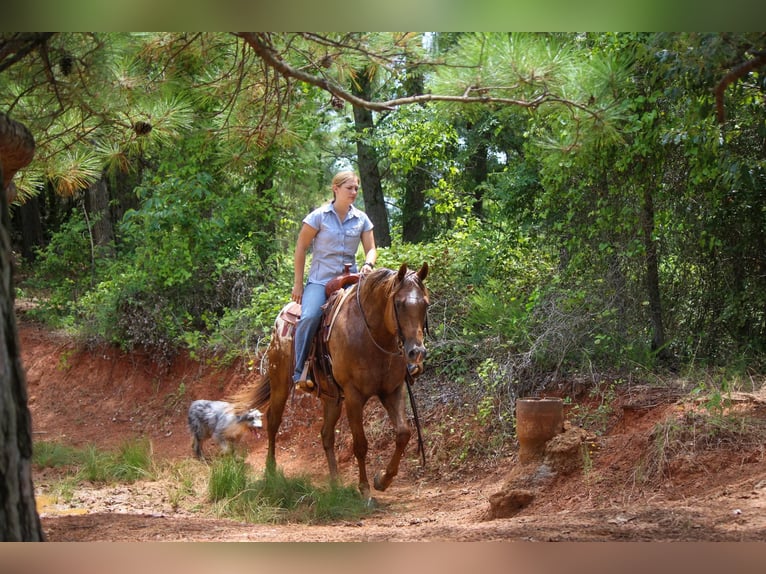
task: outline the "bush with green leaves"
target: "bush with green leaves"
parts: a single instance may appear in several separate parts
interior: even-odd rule
[[[108,269],[101,258],[94,258],[90,245],[88,225],[82,213],[78,210],[73,210],[68,219],[52,237],[46,246],[38,251],[36,260],[31,268],[32,274],[27,284],[32,293],[43,293],[37,299],[40,303],[30,311],[33,316],[56,327],[66,326],[73,324],[81,300]]]

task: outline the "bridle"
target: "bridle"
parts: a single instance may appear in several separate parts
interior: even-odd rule
[[[382,352],[392,356],[404,355],[404,344],[405,338],[401,327],[397,305],[393,301],[394,314],[398,337],[397,346],[397,350],[393,352],[383,348],[376,340],[372,332],[363,307],[361,301],[360,295],[361,289],[361,281],[355,285],[356,291],[356,296],[357,304],[361,314],[367,333],[375,346]],[[426,311],[424,322],[424,332],[428,335],[428,316]],[[417,273],[415,271],[409,271],[401,283]],[[417,287],[422,291],[424,291],[422,284],[417,280]],[[362,275],[361,280],[366,279]]]

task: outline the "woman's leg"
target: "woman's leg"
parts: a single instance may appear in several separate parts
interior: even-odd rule
[[[325,286],[309,282],[304,289],[301,305],[301,317],[297,324],[294,336],[295,354],[295,362],[293,382],[299,381],[309,352],[312,340],[321,322],[323,312],[321,308],[326,301]]]

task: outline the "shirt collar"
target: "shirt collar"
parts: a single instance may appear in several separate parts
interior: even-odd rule
[[[358,211],[354,204],[350,204],[349,211],[346,217],[358,217]],[[333,205],[334,201],[330,201],[324,206],[323,211],[325,213],[329,213],[334,212]]]

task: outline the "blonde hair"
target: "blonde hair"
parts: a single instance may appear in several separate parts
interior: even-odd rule
[[[357,185],[360,184],[360,180],[357,174],[352,170],[347,170],[336,173],[332,180],[332,185],[333,191],[336,186],[341,186],[347,181],[352,178],[356,180]]]

